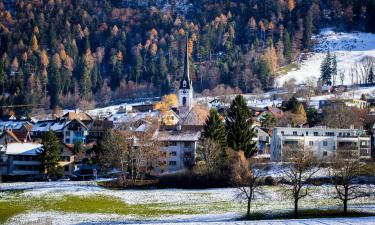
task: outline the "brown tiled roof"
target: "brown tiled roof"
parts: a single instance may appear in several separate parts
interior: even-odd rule
[[[91,116],[86,113],[82,112],[69,112],[67,113],[61,117],[64,118],[65,118],[69,120],[73,120],[75,119],[83,121],[91,121],[93,120]]]
[[[11,131],[8,130],[6,131],[2,134],[1,135],[1,136],[6,135],[8,135],[13,138],[16,142],[21,143],[21,142],[15,134]]]
[[[16,131],[12,131],[12,132],[20,141],[24,142],[29,141],[29,132]]]

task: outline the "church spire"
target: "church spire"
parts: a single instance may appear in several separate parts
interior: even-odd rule
[[[181,81],[180,85],[180,89],[190,89],[192,86],[190,78],[189,69],[189,36],[187,32],[186,35],[186,41],[185,52],[184,67],[184,71],[183,78]]]

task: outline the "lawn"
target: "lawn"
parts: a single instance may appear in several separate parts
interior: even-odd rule
[[[186,214],[198,214],[199,212],[186,206],[172,207],[169,205],[157,203],[158,204],[127,204],[120,199],[115,197],[102,195],[94,195],[82,196],[68,195],[61,197],[46,197],[48,198],[36,197],[23,198],[20,196],[16,196],[2,200],[0,200],[0,223],[4,223],[11,218],[17,215],[30,211],[40,211],[42,212],[55,211],[63,213],[87,213],[91,214],[96,213],[126,215],[134,215],[144,217],[154,217],[164,215],[172,215],[177,214],[181,215]]]

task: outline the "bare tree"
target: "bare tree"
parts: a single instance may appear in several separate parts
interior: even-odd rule
[[[251,161],[245,157],[243,151],[238,153],[238,162],[234,165],[232,179],[234,186],[238,189],[237,199],[246,200],[247,202],[247,215],[246,213],[247,218],[250,218],[251,206],[252,202],[255,198],[255,194],[261,194],[262,192],[261,180],[265,173],[263,169],[255,167]]]
[[[283,168],[282,172],[286,183],[285,188],[289,191],[290,197],[294,203],[294,215],[296,219],[298,216],[298,208],[299,200],[308,196],[310,190],[308,185],[311,179],[318,171],[320,167],[318,161],[314,156],[312,151],[308,149],[300,148],[286,148],[283,154],[284,160],[288,162]]]
[[[358,63],[358,65],[357,65],[360,72],[361,76],[364,81],[364,83],[367,83],[369,74],[370,74],[371,68],[375,67],[374,66],[375,59],[373,58],[375,57],[368,56],[364,56]]]
[[[126,180],[126,174],[128,165],[127,164],[128,159],[131,146],[131,142],[128,135],[112,129],[106,132],[100,144],[101,148],[100,157],[101,164],[107,167],[114,167],[120,170],[121,174],[120,178],[121,182]]]
[[[201,144],[197,150],[197,163],[195,167],[198,173],[203,173],[209,176],[210,176],[216,173],[219,169],[221,165],[220,164],[220,159],[222,152],[223,151],[221,145],[216,142],[210,139],[203,139],[201,143]]]
[[[341,201],[343,205],[343,211],[346,216],[348,209],[348,202],[358,198],[370,196],[371,194],[368,187],[361,185],[356,182],[358,176],[360,176],[360,171],[363,166],[360,161],[357,153],[349,153],[345,154],[337,154],[335,158],[333,159],[330,170],[330,176],[335,189],[335,193],[333,198]]]
[[[341,82],[341,85],[343,85],[345,78],[345,71],[344,70],[340,70],[339,73],[339,78]]]
[[[166,154],[160,150],[160,143],[157,138],[156,132],[158,128],[158,124],[157,121],[152,120],[150,124],[145,125],[143,130],[140,130],[133,132],[133,147],[130,152],[129,157],[129,163],[131,171],[131,177],[133,184],[139,179],[143,179],[148,176],[155,176],[165,171],[166,166],[165,162],[166,158]]]

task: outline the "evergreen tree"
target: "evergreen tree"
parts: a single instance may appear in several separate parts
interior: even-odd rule
[[[375,75],[374,74],[373,67],[371,67],[368,75],[368,82],[369,84],[373,84],[375,80]]]
[[[292,42],[290,37],[289,32],[286,31],[284,35],[284,41],[283,39],[284,45],[284,55],[287,62],[291,62],[292,58]]]
[[[287,102],[286,109],[288,111],[293,111],[291,112],[296,113],[300,104],[301,104],[295,96],[292,96],[290,100]]]
[[[303,22],[304,26],[303,33],[303,45],[304,49],[310,49],[311,47],[311,41],[313,25],[312,20],[312,11],[311,9],[307,11],[307,15],[304,18]]]
[[[228,146],[238,151],[240,150],[244,151],[246,157],[251,158],[256,152],[256,142],[252,140],[256,135],[252,127],[253,123],[252,118],[251,119],[252,114],[250,110],[247,106],[246,101],[242,95],[238,95],[232,102],[227,115],[226,119],[226,123]]]
[[[332,66],[331,59],[332,61],[331,55],[329,50],[326,56],[321,65],[321,69],[320,67],[321,73],[321,80],[325,83],[323,84],[331,85],[332,73]]]
[[[39,151],[38,152],[38,158],[41,164],[41,171],[48,174],[51,174],[56,172],[56,166],[58,165],[59,157],[60,157],[59,153],[58,142],[57,138],[55,134],[52,130],[49,130],[43,138],[42,142],[43,148]]]
[[[227,140],[225,126],[221,119],[220,120],[220,116],[216,110],[217,109],[211,109],[209,115],[206,120],[202,134],[203,138],[210,139],[218,143],[224,148],[227,146]]]
[[[271,113],[267,112],[261,119],[261,126],[268,129],[274,127],[276,125],[277,121],[277,120]]]

